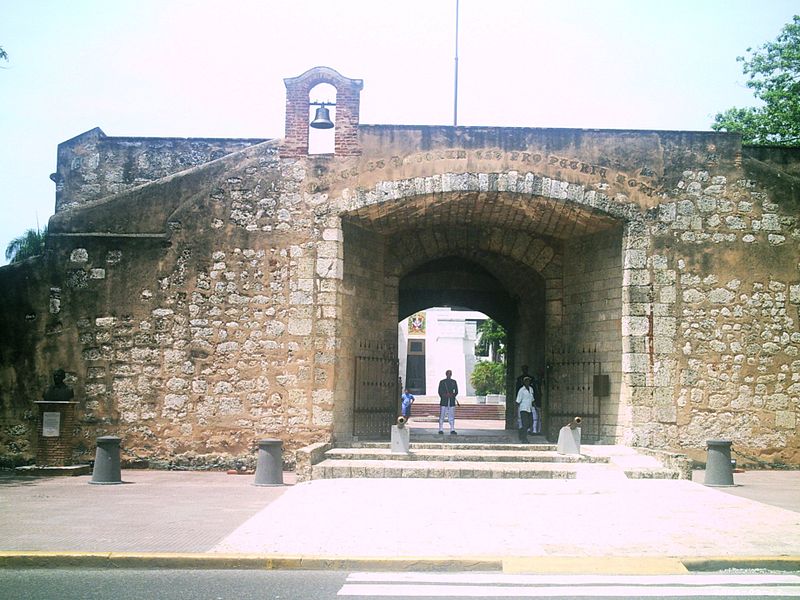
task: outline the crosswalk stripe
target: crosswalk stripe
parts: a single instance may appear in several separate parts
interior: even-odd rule
[[[760,585],[800,585],[800,575],[784,574],[697,574],[664,576],[656,575],[513,575],[498,573],[441,573],[419,572],[352,572],[347,577],[347,582],[357,582],[436,583],[510,584],[547,585],[584,585],[588,584],[607,585],[611,584],[626,585],[752,585],[755,581]]]
[[[578,576],[509,575],[488,573],[350,573],[338,596],[363,597],[417,597],[421,596],[438,597],[564,597],[587,596],[598,597],[625,596],[645,598],[672,597],[735,597],[748,596],[771,597],[779,596],[800,597],[800,576],[790,575],[735,574],[731,575],[699,574],[676,576],[618,576],[600,575]]]
[[[445,585],[411,584],[344,584],[339,592],[339,596],[361,596],[376,598],[383,596],[399,596],[412,597],[417,596],[479,598],[517,598],[535,596],[573,598],[577,596],[605,597],[610,596],[617,596],[639,598],[662,598],[666,596],[693,596],[731,598],[741,596],[771,597],[775,596],[796,597],[800,589],[793,586],[778,586],[774,587],[752,586],[734,588],[715,586],[690,588],[674,586],[640,587],[636,586],[561,586],[557,587],[535,586]]]
[[[705,587],[661,586],[646,587],[630,586],[523,586],[399,584],[344,584],[338,594],[340,596],[363,597],[383,597],[387,596],[404,597],[426,596],[431,597],[480,597],[484,598],[501,597],[574,597],[578,596],[605,597],[634,597],[645,598],[688,597],[693,596],[730,598],[744,596],[773,597],[797,597],[800,588],[793,586],[766,587],[762,586],[731,587],[711,586]]]

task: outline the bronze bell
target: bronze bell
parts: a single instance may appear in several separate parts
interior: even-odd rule
[[[323,106],[319,106],[316,110],[315,118],[311,121],[310,126],[316,129],[329,129],[334,127],[334,123],[330,119],[329,111],[327,107]]]

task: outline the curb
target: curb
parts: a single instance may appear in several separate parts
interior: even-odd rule
[[[737,569],[762,569],[780,571],[800,571],[800,556],[736,556],[688,558],[668,557],[615,557],[611,556],[581,557],[550,556],[506,557],[339,557],[304,555],[224,554],[207,553],[127,552],[0,551],[0,568],[76,568],[256,570],[423,571],[457,572],[472,571],[541,574],[578,574],[671,575]]]
[[[70,552],[28,551],[0,551],[0,568],[119,568],[142,569],[147,568],[200,569],[327,570],[401,571],[502,571],[504,561],[499,558],[473,557],[447,558],[431,557],[386,558],[376,557],[330,557],[306,555],[222,554],[200,553]]]

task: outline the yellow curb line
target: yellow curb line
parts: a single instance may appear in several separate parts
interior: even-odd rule
[[[205,569],[258,569],[275,570],[279,569],[318,570],[429,571],[501,571],[503,559],[482,557],[465,557],[457,558],[423,557],[384,558],[376,557],[339,557],[304,555],[229,554],[195,553],[73,552],[30,551],[0,551],[0,568],[57,568],[80,567]]]
[[[615,557],[601,556],[573,557],[551,556],[534,556],[528,557],[507,558],[503,562],[503,573],[551,574],[606,574],[629,575],[650,575],[687,574],[688,570],[684,566],[679,559],[670,557]]]
[[[679,558],[675,557],[611,557],[605,556],[585,557],[547,556],[510,557],[340,557],[304,555],[235,554],[144,552],[4,551],[0,551],[0,568],[124,568],[217,569],[405,571],[479,571],[542,574],[685,574],[695,571],[715,571],[734,568],[800,571],[800,556],[736,556]]]

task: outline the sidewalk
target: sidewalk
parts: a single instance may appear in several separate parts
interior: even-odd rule
[[[293,473],[284,474],[285,487],[255,487],[252,476],[209,472],[168,472],[125,470],[122,485],[88,486],[89,477],[41,478],[0,475],[0,565],[114,564],[119,565],[236,567],[282,567],[458,569],[520,569],[540,572],[549,568],[579,568],[618,561],[657,570],[699,564],[775,566],[778,562],[800,570],[800,472],[776,471],[735,474],[736,488],[712,488],[688,481],[650,480],[601,481],[374,479],[321,480],[294,485]],[[566,567],[564,561],[578,560],[581,567]]]

